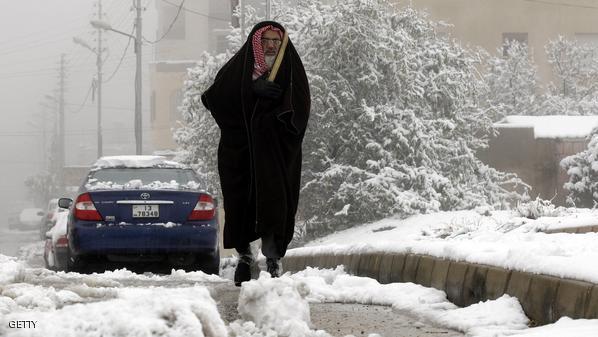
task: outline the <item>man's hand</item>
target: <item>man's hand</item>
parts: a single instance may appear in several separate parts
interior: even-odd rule
[[[264,98],[273,99],[278,99],[282,94],[282,88],[277,83],[266,80],[264,76],[257,78],[253,83],[252,88],[256,95]]]

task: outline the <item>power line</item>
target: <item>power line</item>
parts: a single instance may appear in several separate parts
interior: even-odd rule
[[[0,137],[35,137],[43,135],[43,132],[14,132],[4,133],[0,132]],[[65,136],[93,136],[93,132],[96,130],[86,129],[81,129],[74,131],[69,131],[65,132]],[[103,130],[107,132],[117,132],[130,133],[134,132],[134,128],[130,127],[117,127],[115,128],[104,128]],[[170,130],[171,128],[169,125],[168,127],[154,128],[143,128],[144,131],[161,130]]]
[[[154,41],[151,41],[147,39],[144,37],[143,38],[145,41],[151,44],[154,44],[160,41],[168,35],[178,18],[180,14],[182,9],[185,2],[185,0],[182,0],[179,6],[176,14],[165,33],[158,39]]]
[[[103,109],[104,108],[108,110],[120,110],[133,112],[134,110],[134,108],[121,107],[113,106],[107,106],[103,105]],[[71,103],[65,103],[65,105],[75,105],[77,104]],[[85,107],[89,107],[91,108],[95,106],[91,105],[85,105]],[[150,110],[148,109],[143,109],[143,111],[147,112]]]
[[[93,87],[94,87],[93,83],[92,83],[89,88],[85,97],[84,101],[80,104],[79,109],[78,107],[76,111],[73,110],[69,112],[73,113],[77,113],[81,112],[84,107],[85,107],[85,103],[86,103],[88,99]],[[67,105],[66,102],[65,105]]]
[[[114,76],[118,71],[125,57],[127,51],[130,45],[130,43],[132,39],[133,38],[129,37],[127,44],[125,48],[118,64],[112,74],[111,74],[107,80],[103,81],[103,83],[108,83]],[[130,35],[133,33],[134,29],[133,30]]]
[[[210,18],[216,20],[227,22],[230,22],[230,19],[225,19],[217,17],[215,17],[202,13],[184,7],[181,8],[187,12],[191,13],[208,18]],[[167,0],[160,0],[172,6],[178,7],[179,5],[173,3]]]
[[[543,0],[523,0],[523,1],[548,5],[564,7],[580,8],[591,9],[598,9],[598,6],[581,5],[566,3],[560,3],[551,1]]]

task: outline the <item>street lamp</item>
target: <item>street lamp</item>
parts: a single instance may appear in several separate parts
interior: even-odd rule
[[[135,43],[136,63],[135,86],[135,109],[134,128],[136,144],[136,155],[142,155],[142,129],[141,106],[141,92],[142,88],[141,77],[141,33],[141,5],[140,0],[137,0],[137,16],[135,26],[136,34],[135,36],[115,29],[109,24],[100,20],[91,20],[90,22],[93,27],[99,29],[111,31],[128,37],[133,39]]]
[[[96,54],[97,78],[97,93],[98,97],[97,108],[97,157],[99,158],[103,156],[102,126],[102,52],[103,52],[101,44],[102,40],[101,34],[101,30],[99,30],[98,41],[98,50],[94,49],[82,39],[78,37],[73,37],[73,42],[82,46],[87,49]]]

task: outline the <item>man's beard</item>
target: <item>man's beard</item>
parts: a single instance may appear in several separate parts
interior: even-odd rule
[[[265,62],[268,67],[269,68],[271,69],[275,61],[276,55],[265,55]]]

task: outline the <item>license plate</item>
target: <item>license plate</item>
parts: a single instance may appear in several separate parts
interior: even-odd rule
[[[135,218],[155,218],[159,217],[159,205],[132,205],[132,217]]]

